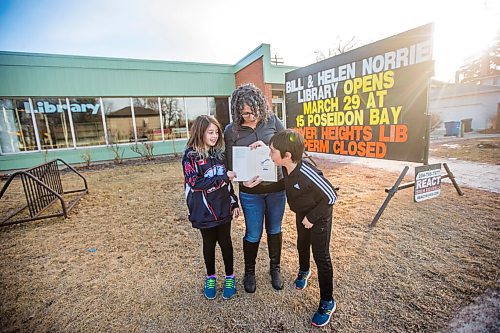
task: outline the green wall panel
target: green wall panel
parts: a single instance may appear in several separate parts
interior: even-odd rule
[[[6,97],[13,96],[62,96],[66,97],[77,96],[186,96],[229,96],[234,88],[234,74],[214,73],[170,72],[126,70],[97,70],[78,68],[61,68],[4,66],[0,66],[0,96]]]
[[[262,44],[234,65],[210,64],[183,62],[110,58],[9,52],[0,52],[0,97],[75,97],[80,96],[99,97],[170,96],[229,96],[235,87],[235,73],[259,58],[263,58],[264,82],[270,83],[284,84],[284,73],[296,68],[289,66],[276,66],[270,64],[270,44]]]
[[[285,73],[297,69],[297,67],[293,66],[278,66],[270,65],[267,71],[266,79],[266,83],[279,84],[284,84],[285,82]]]
[[[71,56],[28,54],[20,54],[9,52],[0,52],[0,96],[6,97],[23,96],[169,96],[228,96],[234,88],[233,66],[225,65],[154,61],[142,60],[98,58]]]

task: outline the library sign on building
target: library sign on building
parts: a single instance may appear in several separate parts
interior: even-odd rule
[[[427,106],[429,81],[433,73],[432,46],[432,24],[428,24],[285,74],[287,127],[296,129],[304,135],[307,151],[333,154],[426,163],[427,159],[428,145]]]

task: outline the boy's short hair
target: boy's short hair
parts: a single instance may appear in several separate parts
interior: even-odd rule
[[[285,153],[288,152],[291,154],[291,158],[293,162],[299,162],[302,158],[304,151],[304,139],[302,135],[298,132],[294,130],[290,129],[286,129],[280,132],[279,132],[272,137],[269,143],[269,145],[273,144],[274,149],[280,150],[281,159],[285,157]]]

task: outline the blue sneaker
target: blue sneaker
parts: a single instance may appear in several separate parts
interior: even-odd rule
[[[325,301],[321,300],[318,309],[314,315],[313,316],[312,321],[312,325],[316,327],[320,327],[324,326],[328,324],[330,320],[332,315],[336,308],[336,302],[333,300],[329,301]]]
[[[204,295],[207,299],[211,300],[215,299],[216,295],[216,278],[212,277],[207,277],[205,281],[204,294]]]
[[[294,282],[295,284],[295,288],[298,290],[302,290],[306,288],[307,284],[307,282],[311,274],[310,268],[308,271],[300,271],[299,269],[298,275]]]
[[[223,299],[227,300],[228,299],[232,298],[236,293],[236,289],[235,278],[233,277],[226,277],[225,280],[223,291]]]

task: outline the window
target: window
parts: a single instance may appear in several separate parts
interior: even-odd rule
[[[161,101],[162,118],[164,123],[165,139],[187,138],[186,117],[184,107],[184,98],[165,97],[160,99]]]
[[[284,108],[285,108],[284,96],[284,92],[280,90],[272,90],[272,107],[273,111],[278,118],[279,119],[280,119],[285,126],[286,121],[285,116]]]
[[[190,98],[185,98],[185,102],[187,115],[189,126],[189,131],[191,128],[191,126],[195,119],[200,115],[207,115],[211,114],[209,110],[213,108],[212,114],[215,114],[215,102],[211,103],[213,107],[210,107],[210,103],[206,97],[188,97]]]
[[[35,116],[41,147],[41,149],[47,149],[66,148],[73,147],[73,143],[71,133],[70,124],[68,116],[67,107],[65,99],[57,98],[41,98],[33,100],[33,112]]]
[[[160,119],[159,110],[159,99],[156,97],[150,97],[146,98],[133,98],[135,121],[137,129],[137,133],[138,141],[155,141],[162,140]]]
[[[228,122],[228,97],[221,98],[207,97],[138,97],[134,98],[64,97],[38,97],[31,100],[32,111],[29,98],[16,99],[0,98],[0,153],[12,153],[37,150],[80,147],[141,141],[156,141],[188,138],[188,128],[199,115],[208,115],[215,116],[223,126]]]
[[[0,147],[2,153],[12,153],[21,151],[38,150],[32,118],[28,99],[17,100],[13,99],[0,99]]]
[[[215,98],[211,97],[208,97],[207,100],[209,112],[209,115],[216,117],[216,105]]]
[[[101,113],[102,112],[100,103],[98,98],[70,98],[69,100],[72,119],[73,123],[77,146],[86,146],[101,145],[105,144],[105,139]]]
[[[135,137],[132,118],[132,114],[130,102],[130,98],[102,98],[105,115],[107,131],[108,131],[108,139],[110,144],[116,143],[135,142]]]

